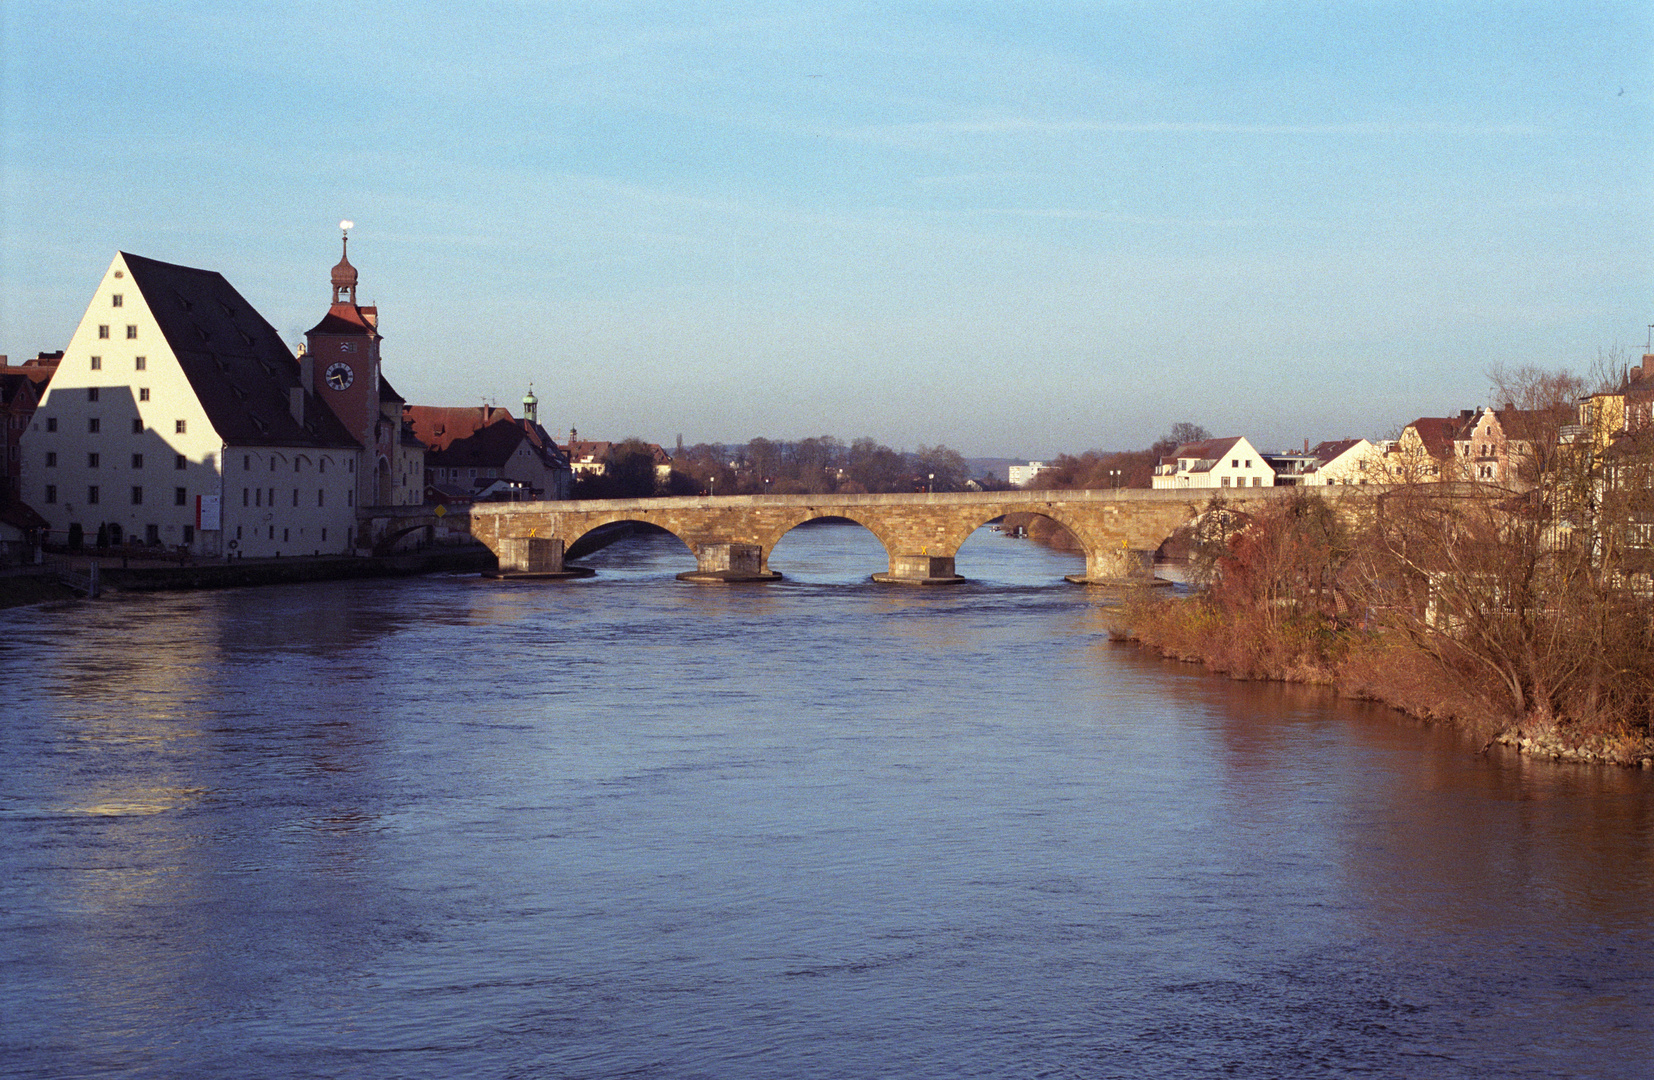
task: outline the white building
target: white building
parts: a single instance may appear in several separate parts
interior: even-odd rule
[[[322,386],[356,381],[333,367],[317,373],[294,357],[272,326],[219,274],[118,252],[99,285],[23,438],[23,500],[47,518],[52,543],[81,538],[90,548],[101,527],[112,543],[127,540],[187,549],[198,555],[267,556],[351,552],[356,542],[357,513],[365,493],[390,489],[363,473],[365,448],[353,428],[372,430],[373,420],[347,426],[322,395]],[[375,333],[371,370],[365,370],[374,417],[381,414]],[[400,403],[396,403],[396,441],[400,441]]]
[[[1041,472],[1050,467],[1045,461],[1029,461],[1027,465],[1012,465],[1008,467],[1008,481],[1012,487],[1022,487],[1032,480]]]
[[[1384,459],[1384,449],[1363,438],[1322,442],[1310,451],[1315,460],[1314,468],[1300,481],[1304,486],[1324,486],[1355,485],[1387,482],[1387,471]]]
[[[1153,488],[1206,488],[1275,486],[1275,470],[1245,437],[1228,437],[1181,445],[1169,456],[1161,458],[1155,469],[1151,484]]]

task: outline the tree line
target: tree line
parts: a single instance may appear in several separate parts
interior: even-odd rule
[[[945,445],[920,446],[912,452],[894,449],[864,437],[846,443],[831,435],[793,441],[758,438],[736,445],[701,443],[675,450],[670,471],[661,476],[651,447],[635,437],[613,445],[602,474],[577,479],[574,498],[632,498],[667,495],[890,493],[924,491],[951,492],[1007,486],[1003,480],[990,477],[973,478],[963,456]]]

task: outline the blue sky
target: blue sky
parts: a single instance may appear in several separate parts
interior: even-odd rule
[[[1492,363],[1585,367],[1607,349],[1641,354],[1654,313],[1654,8],[1647,4],[971,4],[291,3],[7,1],[3,19],[0,348],[14,359],[63,346],[115,250],[219,270],[292,342],[324,312],[340,219],[350,217],[363,301],[380,305],[388,378],[417,404],[516,403],[532,381],[548,428],[670,442],[869,435],[900,448],[942,442],[970,454],[1015,456],[1145,445],[1180,419],[1272,447],[1350,435],[1385,436],[1415,417],[1483,404]]]

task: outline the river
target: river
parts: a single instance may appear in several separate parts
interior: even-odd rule
[[[1644,772],[1526,760],[1311,688],[1235,683],[1108,641],[1102,595],[1060,582],[1080,561],[984,530],[958,554],[968,585],[927,590],[870,584],[883,550],[859,527],[796,529],[773,553],[779,584],[723,587],[675,582],[694,562],[672,537],[638,537],[589,558],[599,576],[555,585],[452,576],[133,597],[0,612],[4,769],[0,793],[0,1075],[20,1077],[1427,1077],[1647,1077],[1654,1071],[1654,779]]]

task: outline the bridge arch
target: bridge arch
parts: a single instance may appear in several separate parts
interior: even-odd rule
[[[887,556],[895,552],[893,535],[886,522],[858,507],[807,507],[766,532],[759,534],[758,542],[762,552],[763,566],[767,570],[770,553],[788,533],[802,525],[812,521],[833,520],[844,520],[860,526],[873,535],[885,549]]]
[[[568,529],[565,538],[565,550],[571,549],[582,539],[599,529],[615,524],[642,524],[666,532],[681,542],[692,557],[698,556],[696,546],[690,539],[666,523],[651,520],[647,512],[641,513],[634,511],[618,511],[610,514],[595,514],[582,517],[575,527]]]

